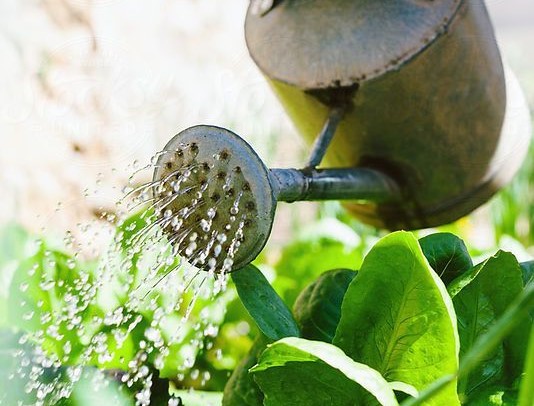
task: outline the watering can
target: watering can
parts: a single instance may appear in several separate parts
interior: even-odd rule
[[[302,137],[314,146],[308,168],[365,168],[382,174],[396,183],[400,194],[397,199],[351,200],[348,192],[344,204],[351,213],[363,222],[392,230],[431,227],[451,222],[467,214],[485,202],[512,178],[526,155],[531,133],[529,112],[525,100],[513,74],[503,65],[490,20],[483,0],[252,0],[247,13],[245,28],[247,45],[251,56],[276,94]],[[338,198],[343,198],[343,191],[338,191]]]
[[[350,213],[363,222],[389,230],[432,227],[451,222],[467,214],[485,202],[512,178],[526,155],[531,133],[529,112],[523,95],[512,73],[503,65],[488,14],[481,0],[252,0],[247,13],[245,28],[248,50],[300,133],[312,146],[308,162],[300,169],[268,169],[246,141],[227,129],[205,125],[188,128],[171,139],[160,155],[154,174],[156,208],[178,254],[209,271],[225,273],[242,268],[257,256],[269,238],[278,201],[291,202],[306,200],[341,200]]]

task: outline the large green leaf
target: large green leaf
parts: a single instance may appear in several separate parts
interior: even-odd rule
[[[476,339],[486,332],[491,325],[501,316],[523,289],[523,279],[521,269],[515,257],[510,253],[499,251],[496,255],[488,259],[452,283],[450,289],[457,315],[461,347],[461,357],[472,347]],[[480,366],[459,382],[459,392],[466,394],[488,381],[497,379],[505,372],[507,384],[514,380],[522,372],[530,329],[529,325],[525,323],[514,330],[505,340],[503,346],[487,356]],[[503,362],[506,370],[503,372]]]
[[[330,405],[334,406],[353,405],[373,405],[378,403],[382,405],[398,405],[393,391],[385,379],[375,370],[366,365],[360,364],[350,359],[339,348],[327,343],[296,338],[286,338],[271,345],[262,353],[258,365],[252,368],[251,371],[265,395],[264,405],[268,406],[301,405]]]
[[[420,239],[419,242],[423,252],[430,265],[443,281],[447,284],[473,266],[472,260],[464,243],[460,238],[450,233],[435,233]]]
[[[274,341],[285,337],[296,336],[300,335],[298,327],[290,311],[282,300],[277,294],[262,273],[254,265],[249,265],[238,271],[232,273],[232,279],[236,287],[239,296],[249,313],[265,336]]]
[[[308,339],[328,342],[331,343],[341,316],[341,307],[344,295],[350,283],[358,272],[345,269],[339,269],[326,272],[319,277],[316,281],[311,284],[300,294],[295,303],[293,311],[296,320],[300,328],[302,336]]]
[[[343,301],[341,319],[333,342],[355,361],[364,363],[380,372],[389,381],[401,381],[412,385],[420,390],[445,374],[455,373],[458,367],[458,338],[452,302],[441,280],[428,264],[415,237],[411,233],[397,232],[385,237],[376,244],[365,258],[357,277],[351,282]],[[430,401],[428,405],[459,405],[455,379],[444,391]]]
[[[257,364],[259,356],[266,346],[269,341],[264,336],[260,336],[254,343],[249,353],[240,363],[233,372],[225,387],[222,403],[223,406],[262,406],[263,402],[264,396],[257,384],[254,380],[251,373],[248,370]]]

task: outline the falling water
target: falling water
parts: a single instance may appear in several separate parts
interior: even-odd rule
[[[194,144],[180,146],[176,151],[162,151],[153,157],[150,164],[134,172],[114,213],[103,213],[103,219],[117,223],[109,249],[101,254],[97,267],[80,268],[77,258],[65,258],[38,244],[36,251],[43,250],[43,260],[26,269],[27,279],[20,284],[21,308],[29,310],[22,317],[30,332],[20,336],[19,344],[23,347],[15,353],[19,366],[10,379],[24,379],[24,391],[35,395],[38,405],[53,404],[70,396],[74,385],[84,376],[87,366],[98,365],[102,368],[92,374],[93,385],[109,386],[110,376],[121,383],[123,391],[135,391],[136,405],[149,405],[154,375],[166,376],[177,371],[177,375],[168,377],[176,381],[192,380],[204,385],[210,378],[209,371],[201,371],[194,365],[198,353],[211,351],[220,359],[222,351],[213,346],[225,313],[225,305],[234,294],[226,289],[228,273],[232,268],[235,256],[244,240],[247,226],[253,221],[255,208],[250,197],[250,188],[239,167],[228,169],[226,153],[214,154],[212,162],[197,162],[198,147]],[[42,297],[32,308],[26,301],[32,280],[38,276]],[[158,162],[163,165],[160,178],[139,184],[137,178],[155,169]],[[67,231],[64,244],[69,248],[76,250],[73,232]],[[57,260],[66,262],[66,267],[72,274],[58,274]],[[85,232],[90,232],[94,226],[78,225]],[[133,355],[128,360],[123,354]],[[168,404],[177,404],[172,398]]]

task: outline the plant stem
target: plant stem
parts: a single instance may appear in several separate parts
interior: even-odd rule
[[[534,382],[534,328],[532,326],[530,335],[529,344],[525,369],[525,372],[522,378],[519,397],[519,406],[529,406],[534,404],[534,385],[531,383]]]

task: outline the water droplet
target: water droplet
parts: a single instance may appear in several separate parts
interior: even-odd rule
[[[216,266],[216,259],[214,258],[210,258],[208,261],[208,265],[210,270],[214,270]]]
[[[34,312],[33,311],[29,311],[31,312],[24,313],[22,317],[22,318],[24,318],[22,319],[27,321],[32,319],[34,315]]]
[[[47,291],[51,289],[55,286],[55,281],[51,279],[52,280],[46,280],[41,282],[40,285],[39,285],[42,290]]]
[[[203,219],[202,219],[200,223],[202,230],[206,233],[208,233],[210,230],[211,226],[209,222],[207,220]]]
[[[203,333],[205,337],[213,337],[217,336],[218,332],[218,327],[212,324],[209,324],[204,331],[204,333]]]
[[[226,271],[230,271],[233,265],[233,260],[230,258],[226,258],[223,262],[223,272]]]
[[[190,257],[191,257],[194,251],[197,247],[197,245],[195,242],[191,242],[187,248],[186,248],[185,252],[185,256],[189,258]]]
[[[174,231],[178,231],[182,225],[183,224],[183,220],[177,217],[174,217],[171,222],[171,225]]]

